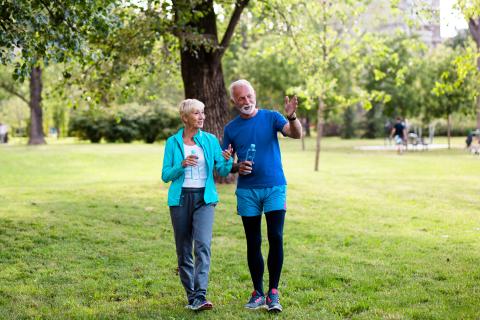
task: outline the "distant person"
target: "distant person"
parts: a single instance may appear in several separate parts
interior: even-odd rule
[[[471,146],[471,152],[477,155],[480,155],[480,130],[478,129],[471,134],[473,134]]]
[[[399,154],[401,154],[404,150],[404,146],[406,142],[407,135],[406,131],[406,127],[401,118],[397,116],[396,121],[396,122],[391,131],[390,136],[391,137],[393,137],[396,145],[398,155]]]
[[[8,143],[8,126],[6,124],[0,123],[0,143]]]
[[[211,309],[213,305],[206,297],[210,266],[211,244],[215,205],[219,201],[214,180],[214,169],[220,176],[227,176],[232,168],[231,150],[222,151],[218,139],[213,135],[202,130],[205,118],[203,103],[195,99],[186,99],[179,104],[179,112],[184,125],[177,133],[168,138],[165,148],[162,172],[162,181],[171,183],[168,192],[168,202],[174,233],[178,263],[179,276],[187,295],[188,303],[186,308],[197,311]],[[192,248],[194,253],[192,257]]]
[[[469,132],[465,141],[466,143],[466,147],[469,151],[472,145],[473,139],[473,136],[474,138],[473,132]]]

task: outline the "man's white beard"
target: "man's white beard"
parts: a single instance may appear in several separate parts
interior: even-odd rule
[[[242,114],[247,115],[251,115],[255,110],[255,105],[253,104],[248,104],[250,105],[245,105],[243,106],[239,109]]]

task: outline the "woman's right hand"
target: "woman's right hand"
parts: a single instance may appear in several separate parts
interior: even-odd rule
[[[233,149],[230,143],[228,147],[228,148],[222,151],[222,154],[223,158],[227,161],[229,161],[233,153]]]
[[[182,167],[193,166],[197,165],[197,162],[198,156],[194,155],[188,155],[182,162]]]

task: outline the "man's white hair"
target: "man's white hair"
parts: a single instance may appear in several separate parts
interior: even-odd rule
[[[253,91],[254,91],[253,87],[250,82],[244,79],[241,79],[236,81],[232,83],[231,83],[229,87],[230,97],[233,98],[233,92],[234,88],[244,86],[248,87]]]
[[[203,111],[205,107],[204,103],[196,99],[186,99],[179,103],[178,107],[179,109],[180,116],[182,117],[191,113],[198,110],[199,111]]]

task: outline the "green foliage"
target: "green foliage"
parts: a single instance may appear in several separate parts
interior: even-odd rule
[[[94,143],[98,143],[103,138],[108,142],[124,142],[128,143],[134,140],[142,140],[147,143],[152,143],[158,140],[167,138],[180,127],[180,120],[178,115],[172,111],[157,107],[141,107],[135,106],[124,106],[118,110],[90,110],[71,112],[69,133],[81,139],[87,139]]]
[[[464,64],[464,58],[454,51],[445,48],[442,52],[436,52],[432,57],[429,68],[433,69],[432,73],[436,74],[434,85],[430,92],[437,97],[435,105],[425,110],[426,117],[444,117],[455,112],[461,112],[467,114],[473,114],[475,107],[475,99],[478,94],[475,81],[478,76],[472,58],[476,55],[470,47],[463,51],[465,55],[470,55],[471,64]]]
[[[90,142],[95,143],[99,143],[104,133],[106,124],[106,118],[103,113],[92,111],[85,111],[81,112],[75,112],[70,116],[69,129],[69,135],[72,135],[82,139],[90,140]]]
[[[377,103],[370,108],[366,113],[360,124],[361,128],[363,132],[361,137],[370,139],[379,138],[384,138],[389,135],[392,127],[393,119],[385,115],[383,109],[384,108],[383,104]]]
[[[411,117],[418,116],[422,109],[422,89],[422,85],[418,80],[422,71],[419,66],[423,60],[428,58],[425,55],[426,47],[419,39],[402,34],[391,37],[387,36],[379,36],[369,35],[368,40],[361,50],[366,60],[364,73],[362,77],[362,82],[366,89],[371,92],[382,93],[372,95],[372,103],[378,104],[384,106],[383,110],[385,114],[390,117],[394,117],[398,115],[405,117],[407,116]],[[369,46],[373,44],[373,49]],[[427,90],[426,94],[430,94]]]
[[[355,115],[354,108],[352,107],[348,107],[344,110],[343,117],[343,123],[342,138],[346,139],[350,139],[354,137],[355,137],[355,122],[354,124],[355,119]]]
[[[114,117],[109,117],[106,119],[105,128],[103,132],[103,136],[107,142],[122,142],[129,143],[133,141],[138,135],[138,127],[136,121],[135,123],[136,118],[134,114],[127,112],[117,112]]]
[[[41,64],[68,62],[75,56],[83,61],[95,60],[95,53],[91,52],[86,39],[93,34],[98,38],[106,37],[111,29],[113,29],[117,22],[112,12],[114,1],[100,1],[96,0],[84,1],[67,0],[59,2],[53,1],[2,1],[2,7],[0,19],[2,31],[0,35],[0,64],[14,63],[13,77],[23,81],[30,73],[31,67]]]
[[[171,135],[180,127],[181,123],[180,117],[177,113],[172,110],[166,110],[158,108],[154,108],[148,109],[139,116],[136,120],[138,126],[139,134],[143,141],[147,143],[152,143],[157,140],[162,139],[166,139]]]
[[[283,102],[289,88],[299,86],[304,80],[299,69],[298,61],[295,56],[291,54],[290,49],[285,40],[285,36],[277,33],[272,33],[264,35],[259,35],[255,29],[249,33],[235,38],[230,48],[226,53],[223,62],[227,84],[239,79],[246,79],[250,81],[254,87],[257,93],[257,104],[263,108],[283,110]],[[239,28],[254,28],[251,25],[259,22],[246,19]]]

